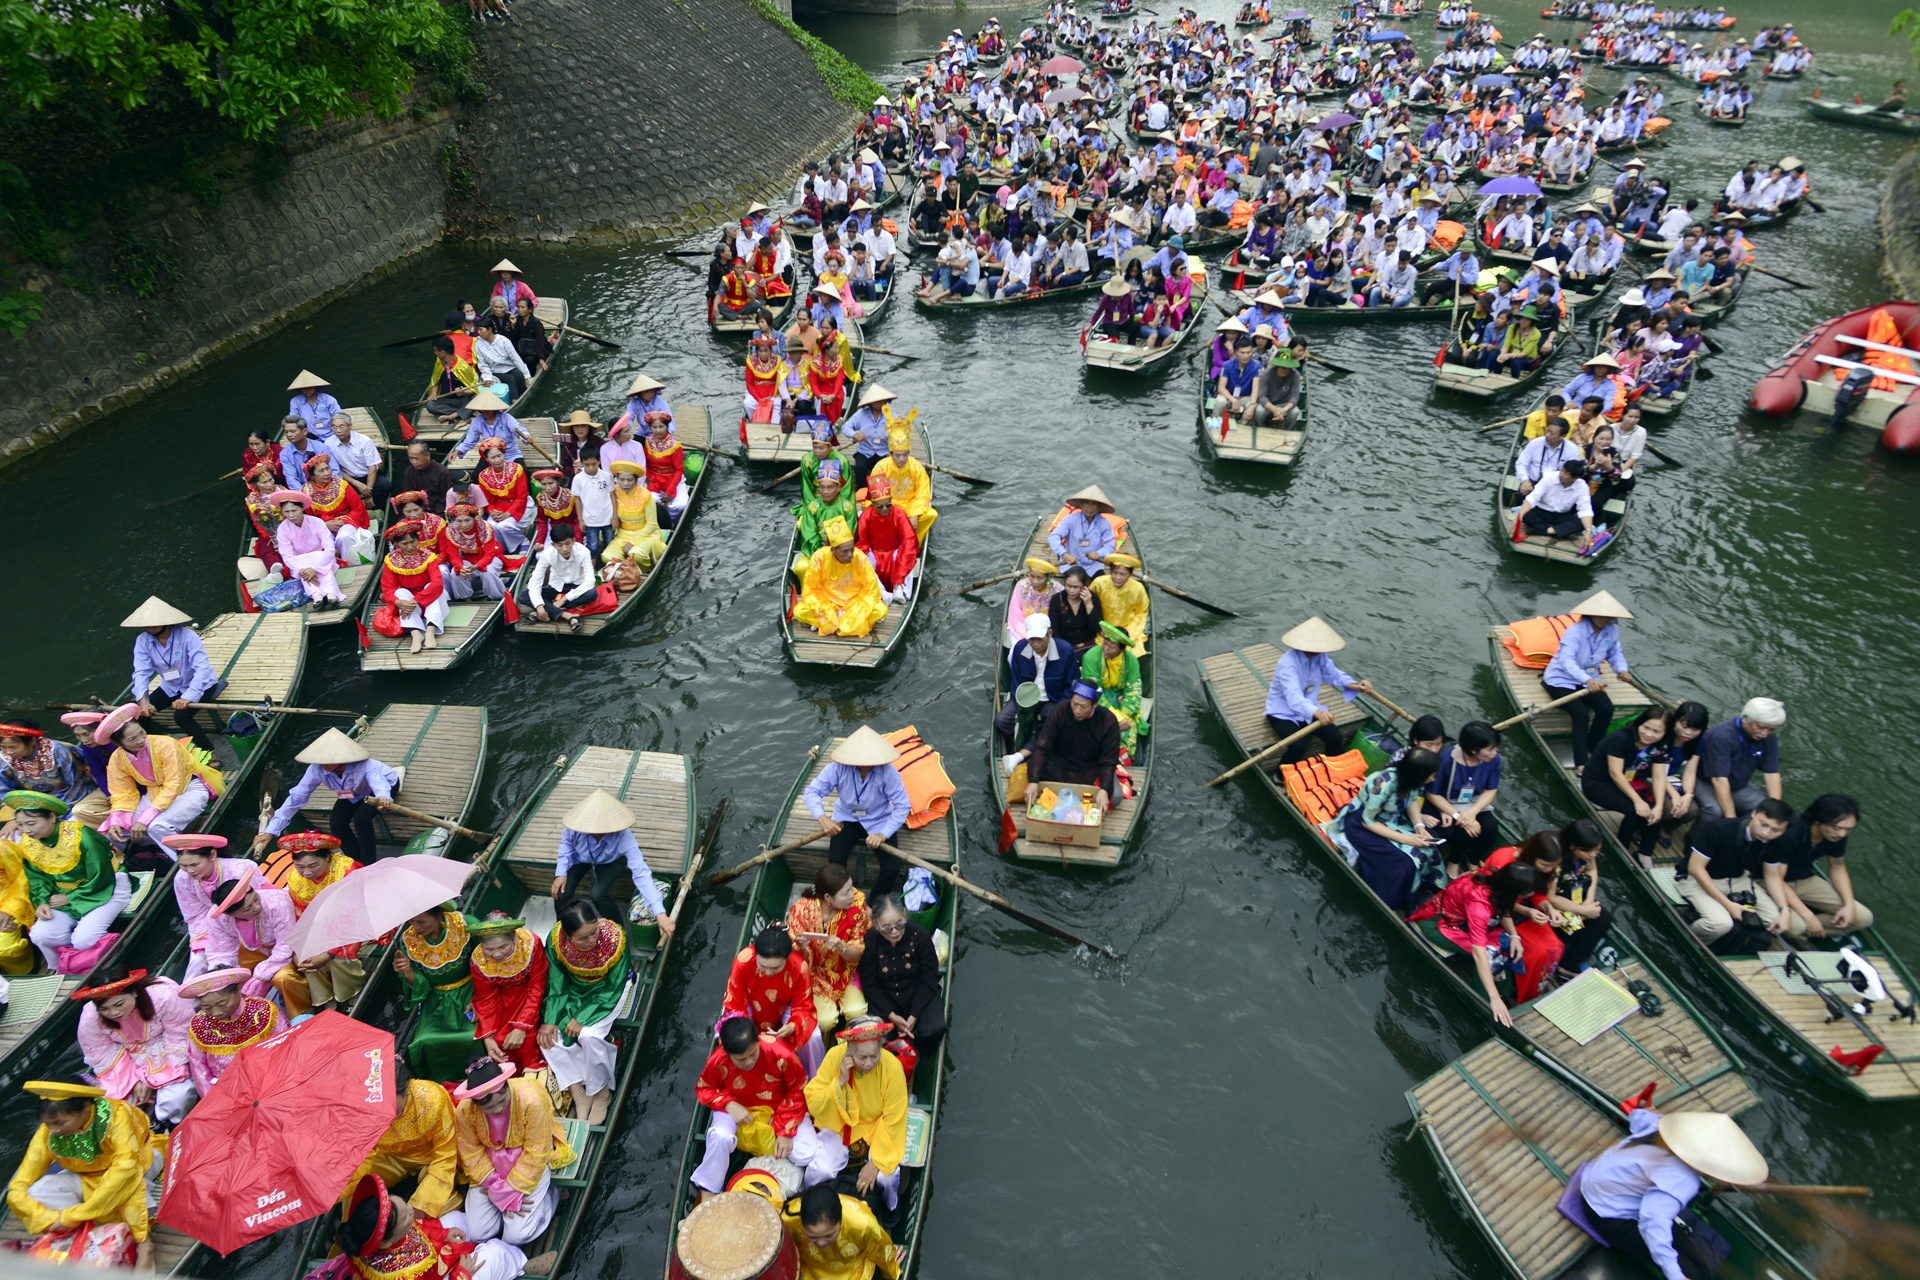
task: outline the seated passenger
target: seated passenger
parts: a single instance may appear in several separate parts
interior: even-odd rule
[[[802,1280],[871,1280],[876,1273],[890,1280],[899,1280],[902,1253],[864,1201],[837,1192],[831,1185],[810,1186],[798,1201],[798,1212],[792,1210],[793,1200],[782,1207],[784,1228],[796,1246]]]
[[[827,862],[816,874],[814,882],[787,910],[786,926],[809,969],[817,1023],[824,1037],[844,1019],[851,1020],[867,1013],[867,1005],[856,979],[872,917],[864,894],[853,882],[845,866]]]
[[[454,1188],[459,1166],[455,1136],[453,1103],[445,1087],[435,1081],[414,1078],[404,1061],[396,1060],[393,1066],[394,1118],[341,1195],[344,1204],[364,1174],[373,1173],[390,1187],[412,1177],[416,1187],[406,1202],[419,1213],[434,1217],[458,1208],[462,1202]]]
[[[820,636],[866,637],[886,616],[889,607],[871,560],[858,553],[847,520],[836,515],[821,528],[823,546],[813,552],[801,574],[800,594],[791,616],[795,623],[810,626]]]
[[[1770,927],[1779,915],[1787,915],[1786,936],[1797,941],[1872,929],[1875,913],[1855,899],[1850,874],[1845,863],[1847,840],[1859,821],[1859,805],[1850,795],[1827,792],[1811,802],[1782,838],[1773,841],[1761,855],[1765,893],[1756,903]],[[1817,873],[1817,859],[1827,858],[1827,875]]]
[[[1436,842],[1422,816],[1423,790],[1438,770],[1438,757],[1422,748],[1408,751],[1398,762],[1370,775],[1346,805],[1321,828],[1347,861],[1389,909],[1400,912],[1412,904],[1441,877],[1441,861],[1432,848]]]
[[[47,972],[86,973],[120,936],[109,931],[132,900],[132,880],[118,867],[113,848],[101,834],[70,818],[66,802],[36,791],[9,791],[0,802],[15,811],[11,837],[0,841],[0,865],[18,865],[24,878],[24,895],[33,912],[27,937],[39,951]],[[18,946],[10,948],[17,964],[22,955]],[[18,921],[9,910],[5,918],[17,927]],[[14,910],[21,906],[16,885]]]
[[[188,1071],[188,1027],[195,1010],[170,979],[116,964],[107,967],[94,985],[75,991],[72,999],[83,1002],[77,1036],[86,1066],[109,1097],[147,1111],[164,1130],[176,1125],[199,1098]]]
[[[1100,704],[1101,687],[1083,680],[1075,680],[1065,705],[1056,705],[1043,721],[1029,752],[1026,803],[1031,807],[1039,797],[1042,781],[1098,787],[1097,803],[1104,814],[1120,798],[1121,726],[1113,712]],[[1089,649],[1089,657],[1104,651]]]
[[[473,982],[472,1005],[475,1035],[492,1061],[532,1072],[545,1065],[537,1035],[549,978],[546,950],[524,922],[495,911],[468,928],[477,941],[469,964]]]
[[[805,1170],[805,1184],[810,1187],[832,1182],[848,1164],[853,1149],[863,1147],[867,1155],[854,1180],[858,1194],[872,1204],[876,1187],[889,1212],[897,1208],[901,1161],[905,1153],[908,1085],[901,1063],[884,1046],[892,1025],[873,1016],[857,1018],[838,1034],[839,1043],[827,1053],[805,1089],[809,1112],[818,1134],[819,1152]]]
[[[571,1165],[576,1154],[567,1141],[546,1088],[538,1080],[516,1076],[516,1066],[489,1058],[476,1061],[453,1091],[455,1139],[461,1174],[469,1186],[465,1203],[469,1237],[476,1241],[500,1240],[517,1247],[539,1238],[552,1220],[560,1190],[551,1184],[552,1171]]]
[[[250,971],[244,994],[264,997],[275,991],[289,1019],[299,1018],[311,1009],[307,978],[296,965],[291,937],[297,914],[290,894],[259,879],[259,866],[249,863],[240,876],[217,887],[208,922],[208,966],[213,969],[245,968]]]
[[[1530,864],[1515,861],[1491,870],[1486,868],[1455,879],[1408,918],[1431,945],[1448,956],[1466,953],[1471,959],[1494,1020],[1502,1026],[1513,1026],[1507,1006],[1515,976],[1511,961],[1526,962],[1514,931],[1515,904],[1539,891],[1543,880]]]
[[[561,902],[547,945],[550,961],[547,990],[542,1007],[538,1041],[556,1084],[571,1091],[574,1117],[594,1126],[604,1123],[611,1101],[617,1050],[609,1039],[616,1014],[627,989],[631,965],[625,926],[605,916],[590,898],[578,897]]]
[[[188,1025],[188,1062],[190,1077],[198,1093],[204,1097],[223,1074],[241,1049],[264,1041],[288,1029],[279,1007],[264,996],[246,994],[241,987],[254,979],[249,969],[235,968],[213,969],[179,986],[180,995],[195,1002],[196,1010]]]
[[[703,1157],[689,1180],[704,1193],[723,1192],[731,1154],[738,1148],[751,1156],[772,1156],[805,1169],[819,1152],[819,1138],[808,1112],[807,1073],[792,1049],[776,1037],[758,1031],[750,1018],[737,1015],[725,1017],[718,1028],[719,1045],[711,1052],[696,1081],[696,1099],[710,1111]]]
[[[101,1089],[83,1084],[38,1080],[26,1082],[23,1089],[39,1098],[39,1124],[7,1188],[7,1204],[26,1232],[35,1236],[90,1224],[125,1225],[134,1245],[134,1268],[150,1273],[154,1270],[150,1212],[158,1204],[161,1175],[165,1166],[165,1144],[155,1142],[146,1114],[128,1103],[106,1097]]]

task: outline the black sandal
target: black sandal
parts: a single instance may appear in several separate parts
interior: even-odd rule
[[[1646,1016],[1653,1017],[1661,1016],[1664,1006],[1660,997],[1645,980],[1636,979],[1628,983],[1627,989],[1638,1001],[1641,1010]]]
[[[567,627],[570,632],[577,633],[582,629],[583,621],[580,616],[575,615],[567,618]]]

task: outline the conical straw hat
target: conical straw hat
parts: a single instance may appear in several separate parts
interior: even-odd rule
[[[370,753],[363,747],[338,728],[330,728],[301,751],[295,758],[301,763],[324,765],[342,765],[370,759]]]
[[[1115,511],[1115,506],[1098,485],[1090,485],[1069,496],[1068,502],[1087,500],[1098,503],[1108,511]]]
[[[891,764],[898,759],[899,752],[870,726],[863,725],[836,747],[831,755],[834,762],[850,766],[869,767]]]
[[[627,392],[628,396],[643,394],[651,391],[664,389],[664,385],[644,372],[636,375],[629,387]]]
[[[629,829],[636,821],[635,815],[607,790],[597,788],[564,816],[563,826],[583,834],[612,834]]]
[[[1317,614],[1281,636],[1282,644],[1291,649],[1311,653],[1330,653],[1343,649],[1346,643],[1342,637]]]
[[[138,628],[158,626],[191,625],[192,618],[156,596],[149,596],[143,604],[123,620],[121,627]]]
[[[491,269],[494,273],[503,272],[510,272],[518,275],[521,271],[510,259],[504,258]]]
[[[1617,619],[1633,619],[1634,615],[1609,592],[1602,590],[1575,606],[1573,612],[1584,617],[1593,617]]]
[[[482,390],[468,400],[468,407],[474,411],[505,411],[510,407],[494,393],[487,390]]]
[[[1659,1134],[1671,1151],[1696,1172],[1736,1186],[1755,1186],[1765,1182],[1769,1175],[1768,1163],[1741,1128],[1729,1115],[1711,1112],[1688,1112],[1663,1115],[1659,1123]]]
[[[331,386],[330,382],[303,368],[296,377],[287,387],[287,391],[297,391],[309,388],[325,388]]]
[[[895,400],[897,396],[875,382],[859,400],[858,407],[863,407]]]

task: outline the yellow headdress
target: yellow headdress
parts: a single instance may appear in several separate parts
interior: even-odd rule
[[[844,518],[836,516],[825,523],[821,530],[822,537],[827,546],[834,547],[853,541],[853,534]]]
[[[890,452],[911,452],[911,438],[909,430],[903,425],[891,427],[888,432],[888,447]]]
[[[627,459],[618,459],[611,464],[610,470],[614,475],[628,474],[640,476],[645,474],[645,468],[640,464]]]

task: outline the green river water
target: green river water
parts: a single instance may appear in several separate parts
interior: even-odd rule
[[[1812,286],[1803,292],[1756,275],[1718,338],[1729,348],[1685,411],[1654,438],[1684,465],[1647,471],[1623,545],[1592,574],[1510,556],[1494,538],[1487,507],[1508,436],[1472,428],[1523,409],[1430,395],[1438,325],[1316,330],[1316,350],[1362,372],[1312,381],[1313,431],[1293,472],[1209,468],[1195,444],[1193,362],[1144,383],[1082,373],[1079,301],[958,319],[896,308],[870,340],[921,359],[868,365],[930,428],[936,459],[1001,482],[985,491],[941,479],[933,588],[897,664],[877,675],[803,675],[783,658],[774,618],[791,494],[752,495],[770,476],[722,461],[686,553],[648,611],[592,647],[497,635],[468,667],[442,675],[361,675],[350,629],[315,633],[300,701],[375,710],[391,701],[484,702],[493,717],[482,826],[505,820],[555,754],[593,743],[691,754],[704,807],[732,796],[720,861],[752,853],[809,745],[866,721],[915,725],[947,755],[968,876],[1125,952],[1124,964],[1095,963],[971,903],[962,914],[949,1081],[920,1270],[929,1277],[1252,1275],[1498,1277],[1501,1266],[1451,1204],[1427,1151],[1407,1141],[1406,1089],[1488,1036],[1490,1025],[1419,965],[1253,785],[1196,790],[1231,760],[1194,675],[1194,661],[1323,614],[1351,640],[1342,662],[1403,704],[1460,721],[1505,714],[1485,652],[1489,624],[1562,608],[1604,585],[1637,611],[1625,637],[1636,671],[1725,715],[1759,692],[1789,705],[1783,748],[1790,800],[1844,788],[1864,804],[1853,875],[1892,944],[1920,962],[1920,869],[1908,858],[1920,765],[1892,747],[1892,730],[1920,721],[1920,563],[1911,550],[1920,471],[1856,431],[1828,437],[1814,419],[1764,420],[1742,409],[1751,383],[1814,321],[1884,298],[1874,221],[1884,176],[1907,140],[1808,120],[1797,93],[1878,94],[1907,68],[1886,0],[1813,8],[1773,0],[1738,7],[1741,32],[1792,18],[1832,78],[1763,86],[1747,129],[1710,132],[1669,92],[1676,139],[1656,163],[1705,198],[1746,158],[1805,157],[1825,211],[1755,235],[1762,262]],[[231,468],[247,428],[276,422],[292,372],[317,369],[346,403],[388,407],[417,396],[426,356],[378,345],[427,330],[455,297],[478,294],[496,250],[450,246],[0,475],[6,540],[42,573],[15,586],[18,606],[50,593],[11,633],[0,705],[110,696],[127,682],[129,635],[115,624],[150,591],[206,619],[230,609],[239,486],[157,512],[143,507]],[[1034,515],[1088,482],[1100,482],[1141,530],[1156,575],[1249,616],[1223,621],[1161,596],[1157,775],[1140,845],[1115,871],[1067,875],[998,858],[984,745],[1000,597],[954,594],[1009,564]],[[586,1239],[568,1270],[572,1277],[658,1274],[691,1096],[747,894],[743,881],[694,897]],[[703,266],[641,248],[571,252],[514,247],[533,287],[571,299],[575,322],[626,349],[570,345],[530,412],[610,414],[640,367],[730,422],[741,389],[738,368],[702,322]],[[1765,1037],[1616,892],[1622,922],[1734,1041],[1764,1101],[1744,1122],[1784,1181],[1875,1184],[1874,1214],[1920,1223],[1915,1107],[1861,1105],[1779,1061]],[[901,59],[984,13],[811,20],[813,29],[894,85]],[[1524,739],[1512,735],[1499,812],[1523,832],[1574,813]],[[287,1252],[267,1241],[208,1271],[263,1280],[285,1273]],[[1484,5],[1518,39],[1543,25],[1515,0]],[[0,1147],[20,1151],[32,1121],[15,1099]],[[1425,53],[1434,41],[1429,18],[1409,24]],[[1230,0],[1204,0],[1203,15],[1231,18]],[[277,748],[287,758],[308,736],[299,725]]]

